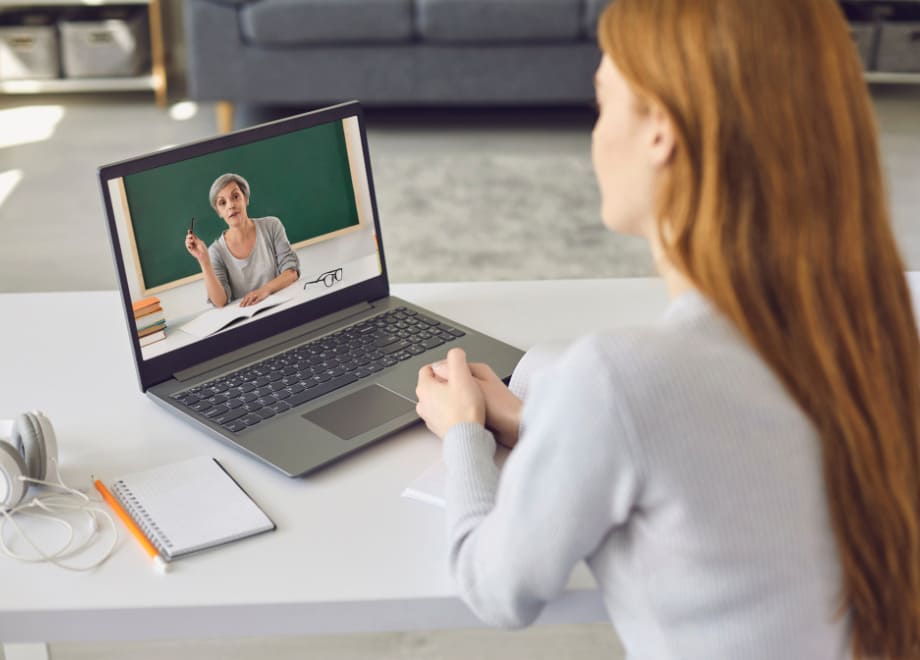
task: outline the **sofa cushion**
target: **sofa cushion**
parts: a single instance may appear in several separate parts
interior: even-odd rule
[[[600,15],[606,7],[612,0],[586,0],[585,14],[584,15],[585,35],[590,39],[595,39],[596,37],[598,20]]]
[[[416,30],[419,37],[428,42],[481,42],[572,41],[581,37],[583,0],[415,0],[416,14]]]
[[[240,10],[240,24],[243,37],[249,42],[261,45],[289,46],[316,43],[371,43],[405,41],[412,36],[412,0],[261,0],[243,5]]]

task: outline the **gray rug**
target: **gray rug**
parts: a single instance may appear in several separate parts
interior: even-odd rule
[[[646,243],[640,239],[612,234],[602,226],[599,211],[599,195],[588,155],[462,155],[433,157],[393,156],[374,162],[374,175],[390,276],[394,282],[574,278],[653,275],[655,271]]]

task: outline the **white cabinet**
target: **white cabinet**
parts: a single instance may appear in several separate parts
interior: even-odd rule
[[[25,9],[34,10],[74,7],[126,7],[145,5],[147,9],[150,38],[150,68],[141,75],[124,77],[33,79],[0,80],[0,93],[18,94],[39,93],[126,91],[137,90],[153,90],[158,105],[165,106],[167,89],[165,58],[160,0],[41,0],[37,2],[22,0],[0,0],[0,12],[13,11]]]

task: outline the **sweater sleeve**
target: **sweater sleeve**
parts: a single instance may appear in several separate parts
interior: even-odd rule
[[[233,299],[228,273],[222,252],[219,245],[220,238],[217,238],[208,248],[211,263],[217,280],[224,290],[226,294],[227,303],[231,302]],[[208,302],[213,304],[209,296]]]
[[[288,270],[294,270],[300,276],[300,271],[299,258],[292,248],[288,240],[283,223],[277,217],[271,217],[272,222],[266,224],[275,255],[276,259],[276,268],[275,277]]]
[[[608,362],[595,339],[577,343],[554,368],[547,371],[534,384],[523,411],[522,437],[510,456],[500,477],[493,460],[495,445],[492,435],[477,424],[458,424],[448,432],[444,441],[444,458],[447,468],[446,499],[450,569],[464,602],[485,622],[513,629],[533,623],[547,602],[562,593],[576,564],[591,555],[613,528],[625,524],[638,498],[641,478],[633,456],[634,441],[620,408],[612,374],[603,367]]]

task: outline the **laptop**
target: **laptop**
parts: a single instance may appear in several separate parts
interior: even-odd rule
[[[443,358],[451,347],[462,347],[472,361],[488,362],[506,382],[523,352],[460,323],[391,295],[362,108],[353,101],[100,167],[99,175],[126,322],[141,390],[156,402],[207,433],[237,447],[292,477],[307,474],[417,422],[415,389],[419,367]],[[211,204],[210,190],[224,174],[236,174],[249,185],[248,216],[263,228],[264,245],[295,282],[251,304],[240,305],[243,292],[232,292],[224,307],[211,304],[203,268],[185,245],[189,233],[210,247],[228,226]],[[247,268],[260,245],[258,236],[249,258],[238,250],[210,264],[226,275],[233,268]]]

